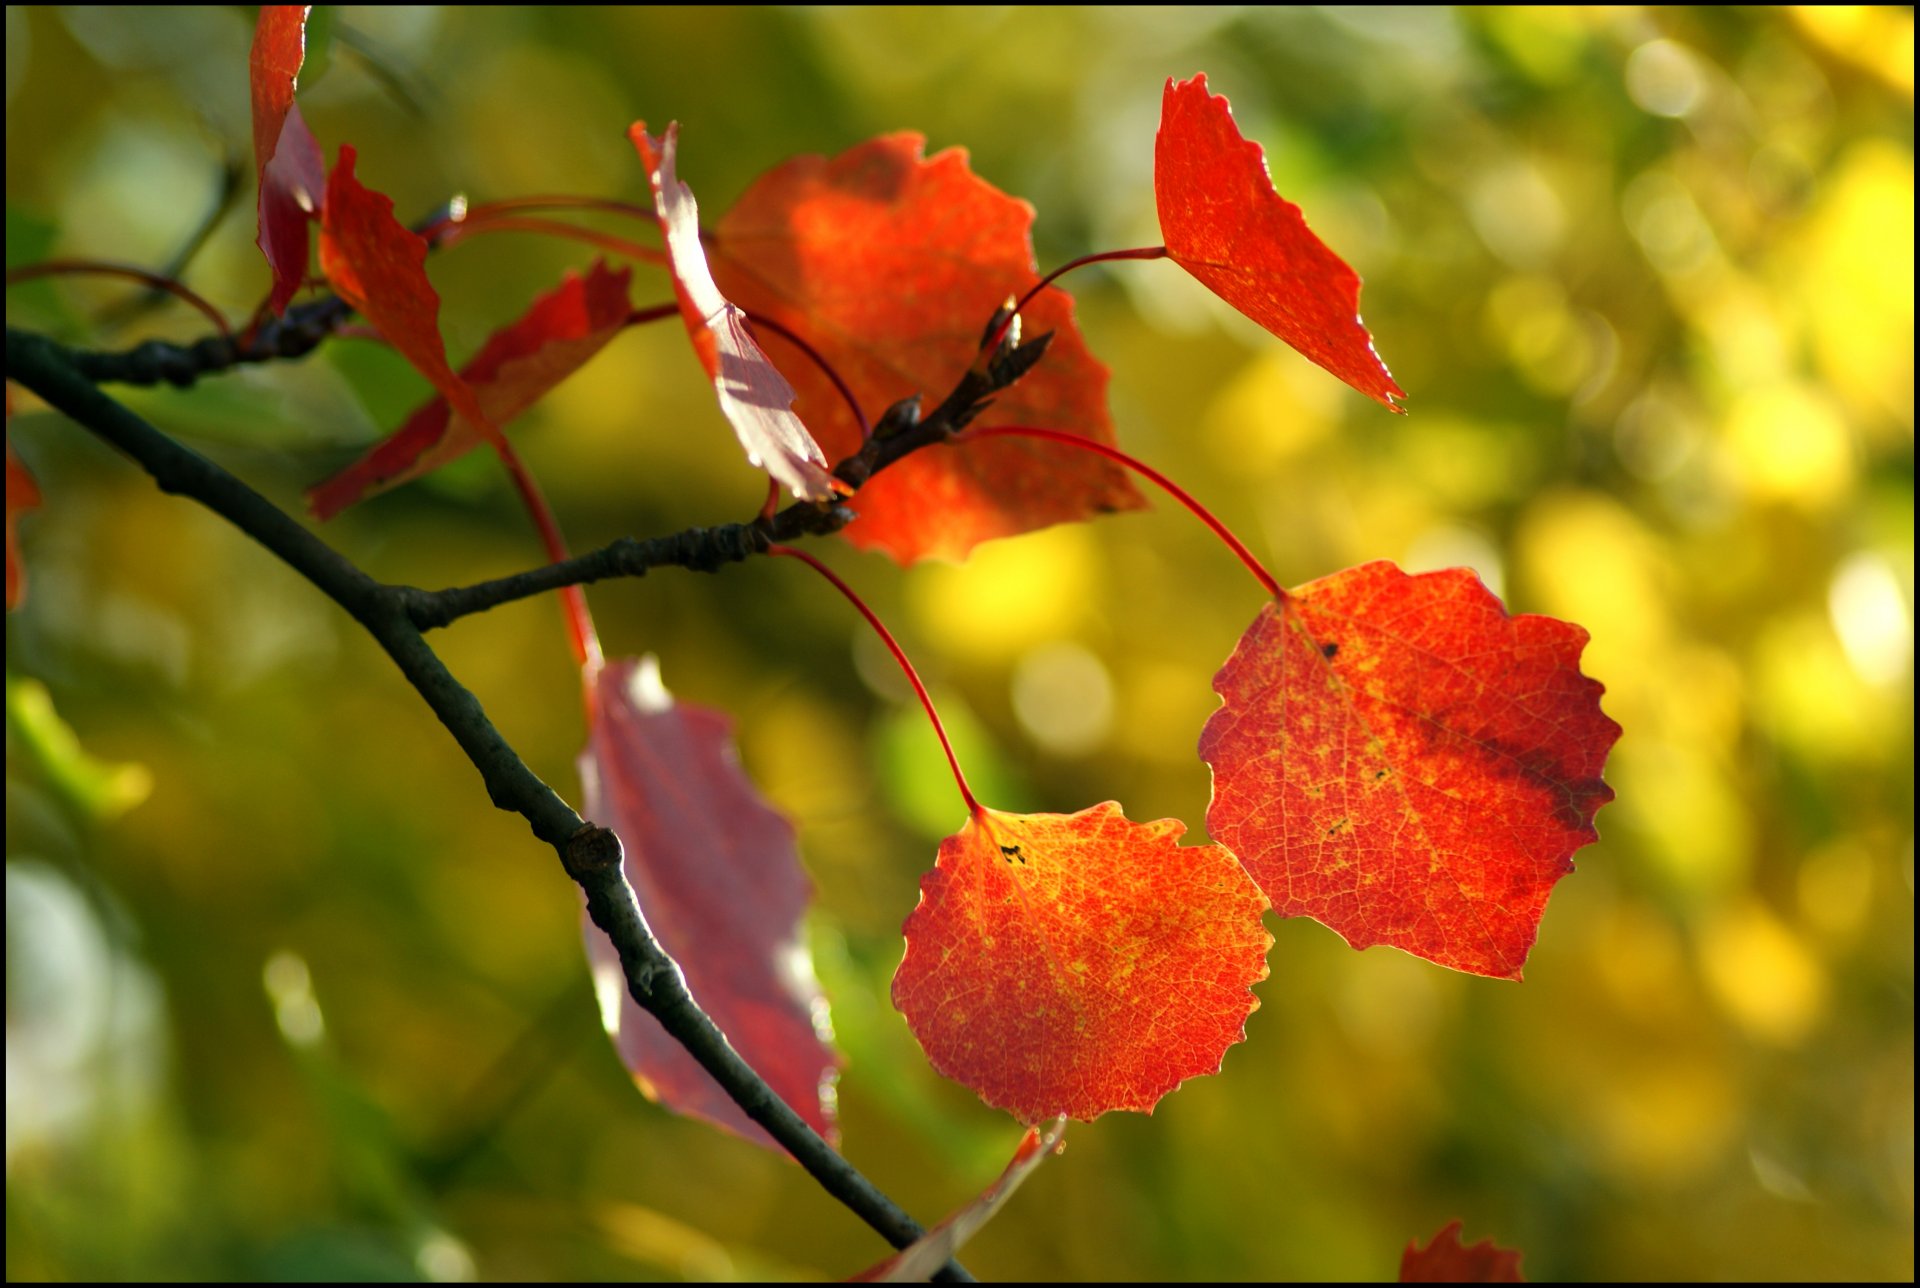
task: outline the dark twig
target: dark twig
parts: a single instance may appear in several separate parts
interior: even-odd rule
[[[741,523],[691,529],[651,540],[621,539],[597,550],[487,582],[435,591],[402,587],[405,608],[415,626],[424,631],[445,626],[462,617],[567,586],[614,578],[643,576],[652,568],[674,566],[707,573],[765,552],[770,545],[835,532],[853,520],[855,512],[846,506],[795,502],[772,516]],[[1049,332],[1023,345],[1008,345],[967,373],[930,416],[920,417],[916,397],[891,406],[860,451],[842,461],[833,473],[856,489],[882,470],[920,448],[947,441],[967,425],[997,393],[1024,375],[1042,357],[1052,338]]]
[[[329,296],[289,308],[283,317],[266,321],[248,334],[207,337],[187,346],[153,339],[122,351],[64,351],[71,369],[95,384],[112,383],[148,386],[165,383],[188,388],[202,377],[238,366],[299,357],[313,350],[352,316],[352,309],[337,296]]]
[[[533,773],[492,724],[478,701],[443,665],[411,618],[414,593],[378,582],[227,470],[172,439],[98,389],[77,356],[43,336],[7,329],[5,374],[141,465],[165,492],[188,497],[219,514],[305,577],[358,621],[386,651],[475,765],[495,806],[522,815],[538,838],[550,845],[586,896],[589,915],[618,949],[630,993],[699,1062],[751,1119],[760,1124],[830,1193],[895,1246],[904,1247],[922,1234],[921,1228],[825,1142],[746,1063],[689,995],[679,968],[653,938],[622,869],[620,840],[609,830],[589,824]],[[949,1262],[942,1277],[970,1279],[958,1262]]]

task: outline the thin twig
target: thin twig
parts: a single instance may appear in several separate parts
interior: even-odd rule
[[[766,552],[769,545],[840,531],[857,516],[847,505],[796,501],[777,513],[751,522],[692,528],[648,540],[622,538],[593,551],[490,581],[433,591],[404,587],[405,606],[414,625],[423,631],[443,627],[463,617],[556,589],[620,577],[640,577],[653,568],[675,566],[708,573]],[[948,441],[965,428],[995,394],[1021,378],[1048,349],[1050,333],[1022,345],[1005,347],[977,370],[967,372],[932,414],[920,418],[917,399],[904,400],[888,410],[860,451],[842,461],[833,473],[856,490],[867,480],[917,449]]]

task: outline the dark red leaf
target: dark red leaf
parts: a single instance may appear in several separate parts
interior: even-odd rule
[[[714,386],[721,407],[752,465],[763,469],[800,498],[823,501],[847,490],[828,471],[826,457],[793,409],[795,391],[748,332],[742,309],[724,297],[715,282],[701,240],[697,205],[689,187],[676,178],[677,121],[656,144],[638,121],[629,133],[647,173],[672,270],[676,298],[698,358]]]
[[[848,1282],[927,1282],[952,1259],[966,1242],[997,1213],[1017,1189],[1048,1156],[1061,1150],[1067,1119],[1057,1117],[1044,1132],[1029,1126],[1009,1163],[995,1183],[967,1205],[950,1214],[913,1244],[861,1273],[851,1276]]]
[[[1225,97],[1209,94],[1204,73],[1184,82],[1167,81],[1155,153],[1155,188],[1160,220],[1169,256],[1234,307],[1355,388],[1399,412],[1392,399],[1405,396],[1379,358],[1358,315],[1360,276],[1308,229],[1299,207],[1281,198],[1275,189],[1260,146],[1242,137]]]
[[[893,982],[892,997],[936,1069],[1029,1124],[1062,1114],[1086,1120],[1112,1110],[1147,1112],[1185,1079],[1217,1072],[1258,1002],[1250,987],[1267,976],[1265,957],[1272,941],[1260,921],[1267,900],[1221,845],[1178,846],[1185,825],[1174,819],[1134,824],[1112,801],[1074,814],[1018,815],[983,809],[939,848],[936,868],[922,877],[920,902],[906,921],[907,952]]]
[[[836,1057],[825,1044],[830,1035],[826,1001],[814,977],[802,922],[812,890],[798,860],[792,826],[760,797],[738,765],[727,716],[675,700],[662,688],[653,660],[626,659],[606,665],[594,684],[592,730],[580,763],[587,818],[616,832],[625,848],[625,869],[652,932],[683,968],[688,988],[742,1056],[799,1115],[830,1141],[834,1138]],[[770,1148],[779,1148],[627,994],[616,952],[606,937],[589,923],[586,937],[598,987],[618,994],[617,1009],[602,992],[610,1033],[643,1092],[676,1112],[702,1118]]]
[[[396,221],[391,199],[360,184],[354,175],[355,149],[344,145],[328,183],[320,243],[320,265],[335,290],[447,398],[453,410],[468,420],[488,443],[499,439],[499,431],[486,416],[469,386],[449,367],[437,321],[439,298],[425,273],[426,241]]]
[[[1384,943],[1460,971],[1518,979],[1553,885],[1572,869],[1571,853],[1596,839],[1593,816],[1613,795],[1600,773],[1621,728],[1600,710],[1601,685],[1578,670],[1585,630],[1538,614],[1511,616],[1469,569],[1411,575],[1378,561],[1303,586],[1264,608],[1212,683],[1224,703],[1203,729],[1198,750],[1214,772],[1208,831],[1237,856],[1283,916],[1313,916],[1358,948]]]
[[[834,158],[798,157],[763,175],[721,220],[709,248],[717,278],[730,299],[805,336],[873,412],[911,394],[941,397],[976,357],[985,324],[1000,304],[1036,281],[1029,231],[1033,209],[973,175],[961,148],[924,158],[921,135],[901,133],[870,140]],[[1144,504],[1123,470],[1090,453],[1034,440],[995,439],[919,450],[863,485],[853,506],[861,516],[844,531],[857,545],[882,548],[903,564],[927,557],[961,559],[978,542]],[[1054,331],[1055,341],[1038,367],[998,398],[977,424],[1038,424],[1113,443],[1106,401],[1108,370],[1090,355],[1074,324],[1071,297],[1050,287],[1023,311],[1025,335]],[[831,382],[810,363],[789,363],[801,410],[831,459],[839,461],[861,447],[859,427]]]
[[[1402,1283],[1436,1282],[1453,1283],[1516,1283],[1525,1281],[1520,1269],[1521,1252],[1497,1248],[1491,1238],[1466,1248],[1460,1242],[1462,1222],[1456,1219],[1438,1232],[1424,1250],[1420,1248],[1416,1240],[1410,1242],[1403,1255],[1399,1278]]]
[[[503,427],[600,351],[625,326],[631,309],[628,291],[631,269],[610,270],[599,260],[583,278],[569,271],[559,287],[535,300],[523,317],[493,333],[460,373],[494,426]],[[446,398],[440,395],[419,409],[395,432],[346,469],[307,492],[312,512],[323,520],[362,500],[424,475],[456,459],[487,440],[481,430],[453,412]]]
[[[274,274],[269,306],[279,315],[303,283],[308,270],[309,222],[316,217],[327,186],[323,157],[294,102],[295,87],[304,56],[304,28],[311,6],[262,6],[250,59],[254,148],[258,181],[258,244]]]
[[[16,527],[19,514],[41,506],[42,498],[36,481],[11,450],[10,439],[5,445],[5,536],[6,608],[9,612],[19,603],[26,586],[26,573],[18,550]],[[12,417],[11,386],[7,386],[5,397],[6,417]]]

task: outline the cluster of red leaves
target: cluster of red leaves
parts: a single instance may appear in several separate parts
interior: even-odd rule
[[[1244,1031],[1270,943],[1262,913],[1320,919],[1357,948],[1385,943],[1460,971],[1518,979],[1549,894],[1611,794],[1600,773],[1619,728],[1599,710],[1600,685],[1578,671],[1585,631],[1545,617],[1512,615],[1467,571],[1410,575],[1377,562],[1273,595],[1214,680],[1222,703],[1199,739],[1214,778],[1209,845],[1180,847],[1181,822],[1133,823],[1112,802],[1071,815],[1011,815],[979,807],[925,876],[892,995],[936,1067],[1026,1122],[1150,1108],[1184,1079],[1214,1071]],[[877,406],[942,386],[976,358],[981,320],[1034,282],[1029,207],[978,179],[958,149],[925,158],[920,137],[901,133],[774,168],[704,235],[692,193],[676,174],[677,125],[656,140],[637,123],[631,131],[667,250],[672,291],[695,352],[747,457],[800,497],[823,502],[846,494],[828,466],[861,448],[863,425],[829,372]],[[832,1132],[833,1057],[799,933],[808,891],[788,824],[759,799],[735,763],[724,719],[671,701],[643,663],[588,661],[587,813],[621,835],[643,909],[702,1004],[781,1095],[824,1134]],[[327,176],[294,102],[306,9],[262,9],[252,59],[261,243],[279,310],[306,279],[308,222],[318,223],[321,274],[435,389],[397,432],[309,495],[322,519],[486,443],[506,451],[500,428],[601,350],[632,318],[629,271],[598,264],[540,297],[456,372],[445,355],[424,238],[396,221],[390,200],[359,183],[350,146]],[[1401,395],[1357,317],[1359,278],[1274,190],[1260,148],[1240,135],[1227,104],[1199,78],[1166,85],[1154,176],[1167,257],[1321,366],[1390,408]],[[1126,475],[1108,457],[1055,441],[965,438],[909,456],[861,488],[849,538],[905,562],[963,555],[980,541],[1142,504]],[[1105,370],[1086,350],[1065,293],[1049,287],[1024,306],[1025,325],[1055,333],[1046,361],[987,410],[982,424],[1036,426],[1111,445]],[[653,1021],[624,998],[611,1027],[640,1084],[667,1104],[767,1142]],[[800,336],[820,361],[776,368],[750,332],[753,316]],[[20,592],[13,519],[39,492],[7,452],[8,607]],[[617,971],[610,944],[589,931],[597,967]]]
[[[1201,734],[1200,755],[1214,770],[1210,847],[1173,848],[1181,823],[1131,826],[1111,804],[1076,815],[1014,818],[983,809],[943,846],[905,929],[908,945],[893,996],[936,1067],[1030,1123],[1060,1112],[1087,1119],[1111,1109],[1147,1110],[1185,1077],[1217,1070],[1255,1003],[1249,988],[1266,975],[1261,911],[1320,919],[1358,949],[1383,942],[1460,971],[1518,979],[1553,883],[1571,869],[1570,853],[1594,839],[1593,815],[1612,795],[1599,774],[1619,728],[1599,710],[1600,685],[1578,671],[1585,631],[1545,617],[1511,616],[1468,570],[1412,577],[1378,562],[1274,595],[1214,681],[1224,703]],[[1357,318],[1359,278],[1274,190],[1259,147],[1239,136],[1226,103],[1197,78],[1167,85],[1156,149],[1156,191],[1169,258],[1317,363],[1389,407],[1400,394]]]

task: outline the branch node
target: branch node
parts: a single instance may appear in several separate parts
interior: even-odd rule
[[[623,861],[623,847],[618,837],[612,830],[590,823],[584,823],[568,839],[562,857],[567,872],[575,881],[583,884],[618,868]]]

